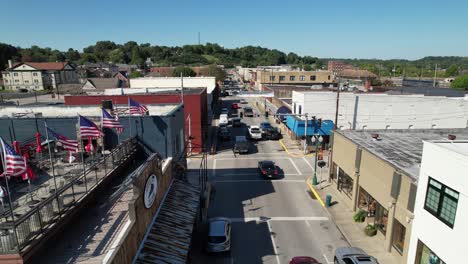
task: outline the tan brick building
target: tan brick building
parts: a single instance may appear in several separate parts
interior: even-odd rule
[[[417,186],[423,146],[423,140],[440,140],[447,139],[448,134],[456,134],[458,139],[468,139],[468,129],[433,129],[429,130],[419,129],[407,130],[353,130],[337,131],[333,134],[332,153],[330,172],[330,180],[333,187],[337,189],[348,207],[356,212],[361,209],[367,211],[367,220],[370,224],[374,223],[378,228],[377,236],[381,238],[383,248],[400,259],[399,263],[406,263],[408,252]]]
[[[334,82],[334,78],[331,72],[327,71],[273,71],[268,69],[266,70],[261,70],[257,71],[256,79],[257,84],[294,84],[298,85],[303,84],[303,85],[324,84],[331,84]]]

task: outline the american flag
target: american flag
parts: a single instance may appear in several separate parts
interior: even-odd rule
[[[120,134],[124,131],[124,129],[120,122],[118,121],[118,117],[119,116],[115,115],[115,118],[104,109],[102,109],[102,127],[105,128],[116,128],[117,133]]]
[[[51,129],[47,127],[47,130],[50,135],[56,139],[54,140],[56,140],[61,143],[64,149],[69,151],[72,152],[77,152],[78,146],[78,142],[77,140],[73,140],[66,137],[57,133]]]
[[[145,115],[148,110],[148,108],[144,105],[141,104],[134,100],[130,98],[129,99],[129,110],[131,115]]]
[[[102,135],[102,133],[95,123],[94,123],[88,119],[80,115],[79,114],[79,119],[80,133],[81,137],[94,137],[92,138],[101,137]]]
[[[0,142],[2,146],[3,151],[4,165],[5,166],[3,174],[8,175],[15,176],[23,174],[26,170],[26,162],[24,158],[20,155],[0,137]]]

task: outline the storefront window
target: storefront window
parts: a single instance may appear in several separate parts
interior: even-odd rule
[[[406,228],[398,221],[395,218],[394,222],[393,235],[393,240],[392,244],[395,249],[401,254],[403,253],[405,236],[406,232]]]
[[[385,235],[386,235],[386,232],[388,220],[388,210],[387,210],[381,205],[377,202],[375,202],[375,209],[376,207],[375,214],[375,224],[378,229]]]
[[[338,190],[343,191],[347,196],[351,198],[352,197],[353,187],[353,179],[340,168],[338,174]]]
[[[332,181],[336,182],[337,178],[337,172],[338,168],[336,163],[333,162],[332,168],[330,173],[330,177]]]
[[[418,264],[447,264],[442,260],[423,243],[420,241],[418,241],[417,253],[416,262]]]
[[[363,209],[363,210],[367,211],[367,217],[374,217],[376,209],[376,203],[375,199],[371,196],[361,187],[359,190],[359,194],[358,205],[359,209]]]

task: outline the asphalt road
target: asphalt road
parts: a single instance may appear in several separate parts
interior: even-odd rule
[[[192,257],[192,263],[270,263],[275,264],[288,263],[293,256],[311,256],[324,263],[333,263],[334,248],[348,245],[337,228],[319,203],[310,196],[305,179],[313,173],[313,157],[297,158],[288,156],[277,141],[258,141],[253,144],[251,153],[243,155],[234,155],[232,151],[232,142],[218,143],[218,153],[208,159],[209,173],[209,179],[213,184],[216,191],[209,210],[209,217],[221,216],[230,218],[233,222],[232,243],[231,254],[217,255],[207,255],[201,252],[201,245],[196,245]],[[280,168],[280,178],[275,180],[266,180],[259,176],[256,163],[261,160],[273,160]],[[246,135],[248,125],[258,125],[265,120],[263,116],[258,117],[244,117],[243,122],[247,125],[240,128],[229,127],[234,135]],[[224,97],[224,107],[230,108],[231,103],[239,100],[234,97]],[[248,105],[253,107],[255,112],[260,112],[251,98]],[[242,108],[248,104],[241,104]]]

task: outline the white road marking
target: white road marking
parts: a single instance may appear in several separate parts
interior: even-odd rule
[[[262,160],[266,158],[264,157],[239,157],[237,158],[216,158],[213,160],[218,160],[222,161],[225,160]],[[292,158],[280,157],[275,157],[272,159],[279,160],[291,159]]]
[[[308,227],[310,228],[311,227],[310,223],[306,220],[305,222]]]
[[[306,163],[312,170],[313,172],[314,170],[314,168],[305,157],[302,158]]]
[[[291,163],[296,170],[298,174],[302,175],[302,173],[299,169],[294,161],[290,158],[288,158]]]
[[[217,181],[213,181],[211,182],[218,183],[235,183],[240,182],[238,183],[247,182],[261,182],[284,183],[304,183],[304,180],[221,180]]]
[[[213,174],[212,175],[214,179],[216,175],[216,163],[217,159],[214,159],[213,164]]]
[[[218,154],[215,156],[220,157],[233,157],[232,151],[231,153],[222,154]],[[285,154],[280,152],[268,153],[262,153],[264,152],[258,154],[265,155],[283,155]],[[256,154],[252,155],[255,156],[255,155]]]
[[[277,252],[276,243],[272,233],[273,233],[272,227],[271,226],[269,222],[267,222],[267,226],[268,226],[270,232],[270,236],[272,243],[273,248],[277,263],[278,264],[280,264],[280,260]]]
[[[281,221],[328,221],[329,219],[328,217],[314,216],[311,216],[307,217],[254,217],[234,218],[228,218],[233,222],[237,222],[244,223],[254,221],[258,222]]]
[[[326,256],[326,254],[323,254],[323,256],[328,264],[331,264],[335,262],[330,262]]]
[[[218,176],[259,176],[259,173],[232,173],[230,174],[221,174]],[[286,176],[300,176],[300,174],[292,173],[294,174],[283,174]],[[242,168],[245,169],[247,168]],[[253,169],[255,168],[250,168]]]

